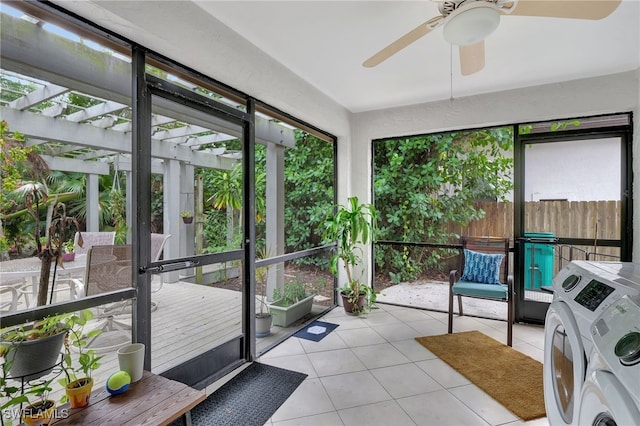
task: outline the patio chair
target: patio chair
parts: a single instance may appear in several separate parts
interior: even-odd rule
[[[463,316],[462,297],[485,299],[507,303],[507,345],[512,347],[512,326],[514,319],[514,295],[513,278],[509,273],[509,239],[494,237],[462,237],[463,251],[461,255],[461,261],[460,270],[463,274],[459,278],[459,270],[450,271],[449,303],[448,320],[448,333],[453,333],[453,303],[454,295],[457,296],[459,316]]]
[[[83,288],[85,297],[132,287],[131,254],[131,245],[93,245],[87,253],[85,273],[83,282],[74,281],[78,287]],[[116,320],[116,316],[127,315],[131,313],[129,300],[98,307],[95,319],[105,319],[97,328],[101,329],[103,333],[93,338],[87,342],[87,347],[99,351],[112,350],[131,342],[131,325]],[[96,346],[98,340],[103,341],[107,339],[107,343]]]
[[[93,245],[114,245],[116,232],[76,232],[74,236],[74,243],[73,254],[80,255],[86,254]],[[70,287],[71,294],[75,291],[73,282],[69,282],[74,278],[82,278],[82,275],[77,273],[68,273],[62,269],[58,271],[57,281],[60,283],[57,286],[57,291],[62,291]],[[82,236],[83,246],[81,248],[79,245],[80,234]]]
[[[77,254],[86,254],[91,247],[95,245],[114,245],[116,232],[76,232],[74,239],[74,248],[73,252]],[[78,244],[80,235],[82,235],[83,245],[81,248]]]
[[[12,312],[17,310],[20,296],[19,288],[23,285],[23,280],[19,279],[7,280],[2,279],[4,281],[0,287],[0,309],[0,313]],[[9,297],[6,296],[8,293]]]
[[[171,236],[171,234],[165,234],[151,233],[151,261],[156,262],[160,260],[162,256],[165,245],[167,241]],[[163,274],[158,274],[159,279],[160,283],[158,288],[152,289],[152,292],[158,292],[163,286],[164,281],[163,278]]]

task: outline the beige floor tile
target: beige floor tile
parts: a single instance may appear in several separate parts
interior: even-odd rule
[[[422,336],[438,335],[442,334],[447,333],[447,325],[438,320],[434,319],[425,319],[427,320],[413,321],[406,324],[417,331],[421,337]]]
[[[301,383],[299,387],[294,392],[274,414],[271,419],[274,424],[281,421],[311,416],[319,414],[335,412],[335,408],[323,386],[319,379],[307,379]]]
[[[398,323],[392,324],[378,325],[374,327],[375,331],[383,337],[390,342],[409,339],[422,336],[419,332],[405,323]]]
[[[344,342],[350,347],[364,346],[382,343],[387,341],[373,329],[367,327],[367,328],[347,330],[337,330],[333,333],[337,333]]]
[[[380,305],[380,309],[363,316],[346,315],[342,308],[335,309],[320,319],[340,326],[318,343],[293,337],[261,357],[261,361],[276,366],[306,373],[308,377],[266,424],[277,426],[406,425],[468,426],[472,425],[549,426],[546,418],[524,423],[417,342],[413,337],[446,334],[447,314],[388,305]],[[542,362],[544,353],[544,328],[540,326],[514,324],[514,348]],[[457,331],[478,330],[506,344],[506,323],[502,321],[465,317],[455,317],[454,322]]]
[[[303,348],[306,353],[320,352],[325,351],[340,349],[344,349],[348,347],[344,340],[342,340],[335,330],[323,338],[321,341],[317,342],[299,338],[293,337],[291,338],[298,340],[300,344]]]
[[[307,374],[307,379],[318,377],[317,373],[310,360],[306,354],[300,354],[296,355],[265,358],[260,360],[262,363],[282,368]]]
[[[340,426],[345,425],[337,412],[331,412],[329,413],[325,413],[312,416],[304,417],[279,422],[271,423],[275,426]]]
[[[368,426],[411,426],[416,425],[396,401],[384,401],[376,404],[361,406],[348,409],[340,410],[339,414],[345,426],[361,426],[366,424]]]
[[[320,379],[326,391],[335,407],[339,410],[349,408],[391,400],[391,395],[383,388],[369,371],[362,371],[353,373],[322,377]]]
[[[486,426],[489,424],[446,390],[441,390],[426,394],[405,398],[398,399],[397,402],[409,415],[417,425],[460,426]]]
[[[469,380],[438,358],[430,360],[417,362],[416,365],[419,367],[445,388],[449,388],[469,384]]]
[[[438,358],[432,352],[428,351],[425,347],[420,344],[414,339],[407,339],[409,340],[395,341],[390,343],[395,347],[413,362],[421,361]]]
[[[450,389],[448,391],[486,421],[493,425],[497,425],[518,420],[518,417],[516,416],[487,394],[476,386],[472,385],[462,386]]]
[[[371,372],[381,385],[396,399],[427,393],[443,389],[443,387],[427,374],[413,363],[374,369]]]
[[[356,347],[351,349],[355,354],[363,363],[367,369],[371,369],[394,365],[409,363],[411,361],[390,343],[384,343],[382,344]]]
[[[358,371],[366,370],[366,366],[362,362],[352,351],[351,349],[338,349],[337,350],[309,353],[308,357],[319,377],[329,376],[339,374],[350,373]]]

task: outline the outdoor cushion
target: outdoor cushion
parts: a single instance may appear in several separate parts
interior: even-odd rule
[[[490,254],[482,253],[467,249],[464,249],[464,271],[461,280],[488,284],[501,284],[500,279],[500,269],[504,254]]]
[[[466,295],[484,298],[499,299],[507,300],[508,286],[503,284],[485,284],[460,280],[453,286],[452,290],[453,294]]]

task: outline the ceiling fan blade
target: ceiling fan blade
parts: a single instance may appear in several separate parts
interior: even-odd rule
[[[556,0],[552,1],[546,0],[519,0],[515,8],[509,15],[567,18],[594,20],[602,19],[614,12],[621,2],[621,0]]]
[[[364,61],[362,65],[365,67],[373,67],[379,64],[427,34],[439,25],[433,25],[438,20],[442,20],[443,16],[437,16],[425,22],[403,36],[378,52],[368,59]]]
[[[461,70],[462,75],[469,75],[477,72],[483,69],[485,65],[485,51],[484,40],[471,45],[463,45],[459,46],[459,51]]]

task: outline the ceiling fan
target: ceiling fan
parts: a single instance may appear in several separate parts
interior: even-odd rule
[[[364,62],[363,67],[374,67],[427,34],[438,28],[443,26],[443,35],[446,41],[459,47],[460,62],[462,75],[470,75],[483,69],[485,64],[484,39],[498,27],[501,15],[548,17],[596,20],[605,18],[617,8],[622,0],[446,0],[437,2],[441,15],[433,17],[378,52]]]

